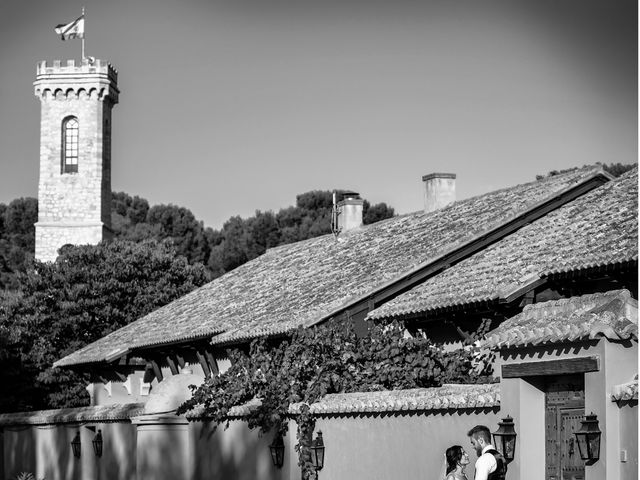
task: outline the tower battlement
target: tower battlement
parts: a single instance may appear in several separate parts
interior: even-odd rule
[[[108,62],[98,59],[91,61],[84,59],[78,66],[75,60],[71,59],[64,64],[59,60],[55,60],[51,63],[44,61],[37,63],[36,79],[34,83],[35,95],[43,99],[50,98],[67,98],[71,95],[77,97],[84,95],[90,96],[94,95],[101,99],[109,98],[114,104],[118,103],[117,70]]]
[[[74,59],[70,59],[63,65],[61,60],[55,60],[50,64],[46,61],[42,61],[37,64],[37,75],[62,74],[68,74],[87,73],[92,74],[96,73],[101,74],[106,74],[117,82],[117,71],[109,62],[99,59],[90,62],[88,58],[83,60],[79,66]]]

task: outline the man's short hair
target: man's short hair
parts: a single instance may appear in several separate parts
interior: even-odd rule
[[[467,436],[477,438],[483,438],[487,444],[491,444],[491,434],[489,428],[483,425],[477,425],[467,432]]]

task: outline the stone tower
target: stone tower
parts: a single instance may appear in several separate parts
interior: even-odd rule
[[[96,244],[111,237],[111,118],[113,106],[118,103],[117,72],[110,64],[97,60],[90,62],[86,59],[78,67],[72,59],[64,65],[55,60],[52,65],[42,62],[38,64],[34,92],[41,102],[40,157],[39,185],[38,194],[39,207],[36,235],[35,257],[42,261],[55,261],[59,248],[67,244]]]

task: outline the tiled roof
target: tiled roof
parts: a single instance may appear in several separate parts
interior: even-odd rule
[[[136,321],[56,362],[55,366],[61,366],[105,361],[108,353],[117,347],[131,350],[145,346],[176,343],[190,339],[212,337],[224,332],[215,342],[229,342],[291,330],[300,325],[308,325],[331,316],[338,310],[366,297],[382,286],[398,280],[422,265],[497,228],[512,219],[584,182],[604,174],[596,169],[581,169],[576,171],[462,200],[440,210],[426,214],[420,212],[396,217],[343,234],[337,242],[332,234],[278,247]]]
[[[60,409],[0,414],[0,427],[5,427],[13,425],[40,425],[74,423],[110,422],[125,421],[142,413],[144,407],[144,403],[133,403],[131,404],[120,404],[86,407]]]
[[[440,387],[400,390],[334,394],[327,395],[317,402],[310,406],[310,413],[317,415],[330,414],[357,413],[404,412],[455,409],[487,408],[500,407],[500,395],[499,384],[448,384]],[[300,404],[295,404],[290,407],[290,413],[294,414],[299,412]]]
[[[484,342],[487,347],[498,349],[529,345],[565,343],[583,339],[595,339],[604,337],[613,340],[638,339],[637,310],[637,301],[632,298],[628,290],[617,290],[604,293],[599,293],[527,305],[521,313],[507,320],[489,334]]]
[[[633,380],[629,382],[622,384],[614,386],[612,390],[612,396],[611,394],[612,401],[619,401],[638,400],[638,375],[636,374]]]
[[[320,416],[326,414],[355,413],[406,412],[437,410],[486,408],[500,407],[500,389],[499,383],[494,384],[446,384],[440,387],[385,391],[363,392],[326,395],[319,401],[310,405],[310,413]],[[229,413],[228,418],[240,418],[246,416],[261,403],[259,399],[254,399],[241,406],[232,407]],[[200,404],[185,415],[190,421],[206,418],[204,414],[204,408]],[[301,402],[289,406],[289,414],[296,415],[300,413]]]
[[[229,411],[227,417],[230,418],[240,418],[245,417],[262,404],[259,399],[254,399],[242,405],[234,405]],[[185,414],[186,418],[192,421],[207,418],[204,412],[204,408],[202,405],[198,405]]]
[[[509,294],[542,277],[559,273],[638,260],[638,181],[637,168],[548,214],[397,297],[368,314],[369,319],[419,316],[427,312],[446,307],[508,298]]]

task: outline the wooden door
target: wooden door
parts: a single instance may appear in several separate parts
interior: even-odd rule
[[[548,378],[545,383],[545,406],[546,410],[545,421],[546,475],[544,480],[584,480],[584,463],[580,458],[578,448],[573,433],[579,429],[584,415],[584,380],[583,375],[569,375]]]

